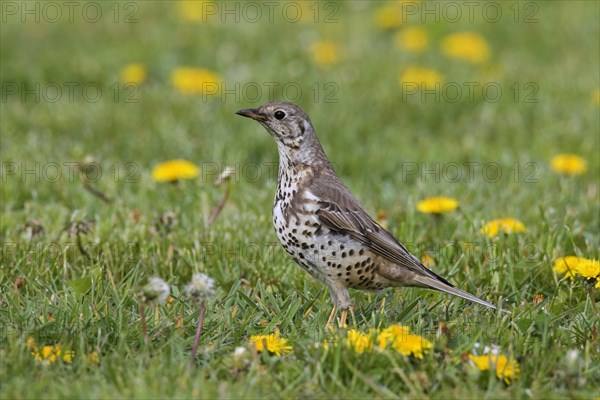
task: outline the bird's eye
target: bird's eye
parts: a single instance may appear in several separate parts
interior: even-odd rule
[[[281,120],[285,118],[286,117],[286,113],[280,110],[278,110],[274,113],[274,117],[278,120]]]

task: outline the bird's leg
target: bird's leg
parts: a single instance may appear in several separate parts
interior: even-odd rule
[[[329,317],[326,323],[326,329],[330,329],[331,324],[333,321],[336,315],[337,311],[337,305],[334,304],[333,308]]]
[[[346,309],[342,309],[341,312],[340,326],[341,328],[345,328],[346,326],[346,322],[348,311],[347,307]]]
[[[335,282],[329,282],[328,285],[329,286],[332,303],[334,304],[334,309],[331,314],[329,319],[328,324],[334,320],[338,307],[341,311],[341,321],[340,327],[345,328],[348,311],[348,309],[352,306],[352,302],[350,298],[348,290],[346,287],[342,286]]]

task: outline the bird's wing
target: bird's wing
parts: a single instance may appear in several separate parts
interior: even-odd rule
[[[449,285],[451,284],[423,266],[419,260],[415,257],[399,242],[387,231],[376,223],[364,210],[356,210],[342,209],[336,204],[324,201],[320,203],[321,207],[317,214],[321,223],[331,231],[342,234],[346,234],[364,244],[378,255],[401,267],[406,268],[418,274],[441,280],[443,282]]]
[[[346,187],[340,181],[332,182],[328,185],[319,185],[319,187],[326,187],[326,193],[314,193],[319,200],[319,210],[317,214],[321,223],[330,230],[342,234],[346,234],[364,244],[374,252],[380,256],[401,267],[406,268],[418,274],[437,279],[446,284],[452,286],[451,284],[423,266],[419,260],[415,257],[390,233],[375,222]]]

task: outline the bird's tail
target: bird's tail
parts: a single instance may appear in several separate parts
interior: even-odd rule
[[[427,276],[419,275],[412,278],[417,282],[429,288],[435,289],[446,293],[454,295],[478,304],[494,309],[498,309],[495,305],[480,299],[477,297],[459,289],[434,278]],[[500,309],[500,311],[511,314],[509,311]]]

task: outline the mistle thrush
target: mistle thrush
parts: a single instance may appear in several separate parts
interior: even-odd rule
[[[494,305],[457,288],[443,278],[428,269],[391,234],[370,217],[359,202],[338,177],[326,156],[308,116],[301,108],[289,102],[271,102],[254,109],[239,110],[237,114],[258,121],[273,137],[277,144],[279,155],[278,184],[273,207],[273,222],[279,240],[285,249],[301,267],[328,287],[334,307],[327,324],[334,318],[338,308],[342,311],[340,324],[344,325],[348,309],[352,304],[348,289],[379,290],[389,287],[401,287],[410,286],[439,290],[494,309]]]

